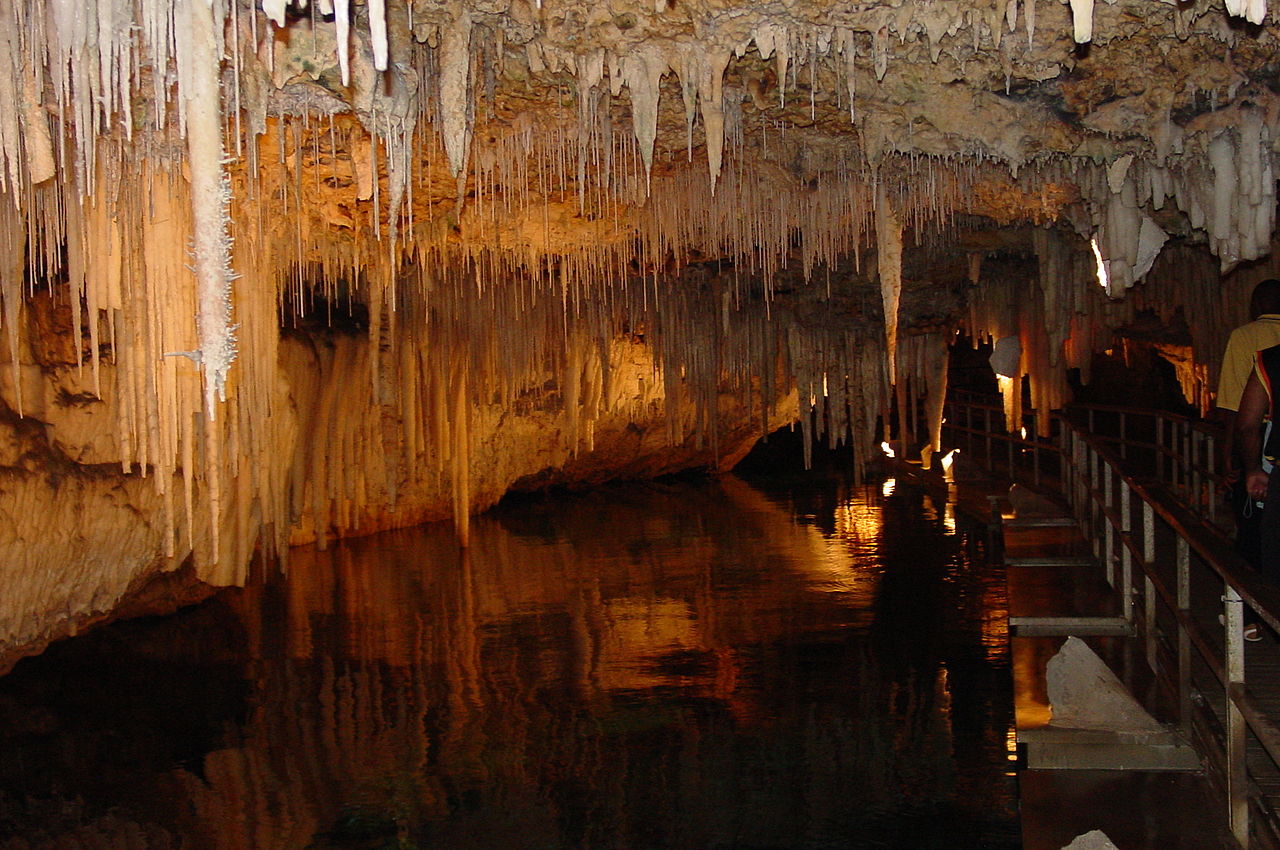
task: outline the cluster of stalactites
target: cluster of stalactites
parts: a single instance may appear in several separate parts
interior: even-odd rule
[[[1255,260],[1269,253],[1276,208],[1275,181],[1271,143],[1272,132],[1258,108],[1241,108],[1239,125],[1225,127],[1195,140],[1204,148],[1204,156],[1138,159],[1132,154],[1121,155],[1103,168],[1080,172],[1079,180],[1085,196],[1092,201],[1094,231],[1101,262],[1106,263],[1108,295],[1118,296],[1146,275],[1169,237],[1152,217],[1170,205],[1184,214],[1191,226],[1208,234],[1209,248],[1218,258],[1222,274],[1245,262]],[[1181,153],[1184,145],[1179,134],[1168,153]]]
[[[1017,264],[1010,268],[984,263],[981,255],[974,255],[970,279],[976,286],[970,297],[968,314],[963,323],[974,343],[993,343],[993,367],[997,372],[1006,414],[1006,428],[1012,433],[1023,427],[1025,377],[1035,415],[1035,433],[1048,434],[1049,414],[1070,400],[1067,371],[1079,368],[1082,382],[1088,383],[1091,359],[1098,344],[1106,338],[1110,318],[1105,295],[1097,283],[1087,245],[1077,238],[1054,229],[1038,229],[1034,232],[1035,264]]]

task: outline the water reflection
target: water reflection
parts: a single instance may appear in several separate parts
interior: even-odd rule
[[[979,539],[951,530],[954,517],[913,493],[821,483],[765,492],[732,481],[649,487],[511,508],[476,520],[471,550],[461,554],[447,531],[420,528],[293,555],[288,572],[168,621],[126,627],[118,638],[100,636],[25,666],[0,684],[0,711],[44,713],[45,726],[0,742],[20,763],[48,762],[33,786],[10,755],[0,757],[9,846],[40,846],[33,800],[86,799],[42,829],[70,846],[92,834],[102,846],[245,848],[406,847],[1017,847],[1005,747],[1011,721],[1002,579],[982,564]],[[66,728],[77,715],[83,736],[118,734],[121,716],[73,708],[67,669],[105,670],[78,688],[111,688],[104,663],[179,679],[139,688],[132,741],[118,753],[69,755],[87,744]],[[92,792],[78,788],[107,758],[128,764],[127,747],[164,752],[164,712],[181,711],[194,679],[203,698],[177,728],[200,753],[144,759],[146,768]]]

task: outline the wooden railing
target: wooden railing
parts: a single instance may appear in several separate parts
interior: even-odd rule
[[[1122,408],[1078,408],[1053,417],[1053,433],[1044,437],[1007,433],[1002,410],[987,401],[957,397],[949,401],[944,432],[947,442],[997,474],[1058,490],[1064,496],[1120,601],[1126,631],[1141,641],[1150,670],[1176,694],[1178,721],[1198,748],[1225,795],[1232,832],[1244,847],[1274,844],[1274,836],[1259,842],[1259,829],[1250,830],[1251,813],[1275,817],[1249,774],[1245,752],[1252,736],[1280,776],[1280,727],[1247,686],[1243,622],[1246,603],[1268,625],[1280,633],[1280,592],[1245,563],[1213,523],[1218,517],[1217,435],[1201,424],[1176,415]]]

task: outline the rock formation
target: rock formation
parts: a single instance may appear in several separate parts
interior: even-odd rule
[[[758,433],[797,419],[813,439],[848,440],[866,458],[891,410],[925,398],[926,421],[911,443],[935,442],[946,379],[937,365],[959,329],[976,342],[1016,337],[1022,353],[1007,383],[1016,417],[1024,377],[1041,412],[1066,401],[1068,368],[1087,381],[1091,360],[1139,310],[1185,324],[1189,337],[1168,350],[1189,400],[1206,407],[1224,334],[1244,317],[1244,291],[1272,271],[1278,25],[1263,3],[1210,0],[787,2],[480,0],[0,0],[0,397],[3,401],[0,657],[110,609],[151,573],[189,562],[193,576],[214,584],[240,581],[254,551],[278,556],[289,544],[451,515],[465,542],[469,515],[518,482],[576,482],[728,462]]]

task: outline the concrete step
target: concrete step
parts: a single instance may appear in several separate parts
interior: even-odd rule
[[[1173,731],[1137,732],[1062,728],[1050,726],[1033,729],[1021,730],[1017,733],[1018,744],[1023,748],[1028,769],[1179,771],[1197,771],[1201,769],[1199,757],[1194,750]]]
[[[1097,561],[1091,556],[1084,555],[1080,556],[1049,556],[1005,557],[1005,565],[1009,567],[1079,567],[1092,565]]]
[[[1010,530],[1040,528],[1071,527],[1076,526],[1076,520],[1069,516],[1051,516],[1049,517],[1017,517],[1003,520],[1002,522],[1006,529]]]

